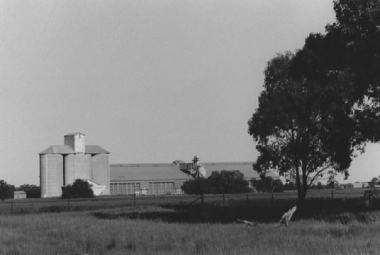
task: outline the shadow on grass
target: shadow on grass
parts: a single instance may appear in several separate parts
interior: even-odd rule
[[[278,201],[273,204],[266,201],[253,201],[249,203],[233,204],[226,205],[210,204],[201,205],[197,204],[189,205],[190,204],[165,205],[157,208],[157,211],[147,211],[141,210],[137,212],[124,212],[120,213],[108,212],[95,212],[91,214],[99,219],[135,219],[166,222],[171,223],[231,223],[241,219],[262,223],[277,222],[286,211],[298,203],[295,199]],[[359,198],[342,199],[311,198],[298,205],[297,210],[293,216],[293,220],[306,219],[314,219],[334,222],[338,221],[345,224],[355,220],[364,222],[368,220],[365,216],[369,210],[363,205],[363,200]],[[380,203],[376,203],[371,210],[376,210],[380,209]]]

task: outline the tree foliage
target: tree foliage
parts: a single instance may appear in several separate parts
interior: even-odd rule
[[[336,15],[336,23],[327,25],[325,34],[311,34],[306,38],[304,47],[294,55],[290,53],[279,54],[269,62],[265,72],[264,90],[259,97],[259,107],[249,121],[249,133],[257,144],[257,149],[260,154],[254,166],[255,170],[263,174],[267,169],[276,169],[283,175],[291,173],[296,177],[299,199],[305,198],[307,190],[315,179],[325,172],[332,170],[346,174],[356,150],[362,152],[366,143],[379,141],[380,135],[380,0],[341,0],[333,2]]]
[[[298,190],[299,200],[305,198],[307,190],[316,178],[320,176],[325,171],[332,168],[340,172],[345,172],[350,165],[352,152],[350,140],[353,135],[352,120],[345,115],[340,102],[337,98],[324,96],[329,94],[320,83],[309,83],[304,79],[297,79],[292,77],[290,72],[295,55],[288,53],[278,55],[269,62],[265,72],[264,90],[259,97],[259,107],[248,122],[249,132],[257,143],[256,147],[260,154],[254,166],[255,170],[264,175],[268,169],[277,169],[281,175],[291,174],[295,177]]]
[[[0,180],[0,198],[1,200],[13,198],[14,194],[15,189],[16,190],[14,186],[6,183],[4,180]]]
[[[182,190],[187,194],[202,194],[202,192],[205,194],[223,194],[242,193],[251,192],[248,181],[244,180],[244,175],[240,171],[236,170],[229,171],[225,170],[221,171],[213,171],[210,176],[206,179],[197,179],[186,181],[182,186]]]
[[[281,180],[273,180],[273,178],[269,176],[263,176],[259,179],[252,179],[251,181],[252,185],[257,191],[264,192],[280,192],[284,191],[285,187]]]
[[[40,198],[41,196],[41,191],[40,187],[36,186],[37,185],[23,184],[24,185],[19,185],[21,186],[17,189],[25,191],[27,198]]]
[[[306,39],[305,45],[296,55],[291,74],[299,78],[306,79],[310,82],[323,84],[327,88],[331,95],[338,95],[345,104],[346,114],[351,115],[356,122],[356,145],[368,142],[377,142],[380,138],[380,35],[380,2],[376,0],[342,0],[334,2],[334,9],[336,13],[336,23],[326,25],[326,34],[310,34]]]
[[[85,180],[77,179],[74,183],[65,187],[62,187],[62,194],[61,198],[90,198],[94,197],[94,194],[90,184],[86,181]]]

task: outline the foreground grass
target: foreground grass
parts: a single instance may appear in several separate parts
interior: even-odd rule
[[[282,227],[277,227],[275,221],[260,222],[257,226],[249,228],[243,225],[232,222],[220,223],[216,222],[210,223],[200,221],[196,224],[176,221],[169,223],[160,216],[178,213],[176,209],[153,206],[141,206],[137,207],[126,207],[100,210],[95,212],[75,212],[17,215],[5,215],[0,218],[0,254],[130,254],[258,254],[380,254],[380,215],[378,211],[353,213],[347,212],[342,215],[347,220],[341,221],[339,216],[328,221],[313,219],[304,219],[298,215],[288,228]],[[157,215],[157,218],[143,219],[144,215]],[[234,208],[240,210],[243,208]]]

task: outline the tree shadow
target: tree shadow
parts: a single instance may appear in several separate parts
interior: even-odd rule
[[[224,224],[236,222],[238,218],[250,221],[271,222],[279,220],[283,212],[278,210],[274,210],[269,208],[265,209],[252,206],[243,205],[241,206],[226,206],[204,205],[171,205],[162,206],[165,211],[145,212],[124,212],[120,213],[104,212],[95,212],[91,214],[99,219],[134,219],[156,221],[171,223],[192,223],[196,224],[201,223],[219,223]]]
[[[297,209],[293,216],[292,221],[296,221],[300,219],[312,219],[333,222],[341,222],[343,225],[353,221],[367,221],[366,214],[371,211],[380,209],[380,203],[371,209],[365,208],[361,199],[335,199],[314,198],[305,200],[302,204],[297,204],[296,200],[286,200],[273,203],[253,201],[252,203],[220,205],[222,204],[173,204],[163,205],[157,208],[157,211],[146,211],[142,210],[130,212],[95,212],[91,214],[98,219],[134,219],[165,222],[170,223],[191,223],[195,224],[202,223],[215,223],[226,224],[235,222],[239,219],[260,223],[278,222],[283,214],[296,205]]]

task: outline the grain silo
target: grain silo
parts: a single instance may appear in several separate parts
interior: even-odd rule
[[[64,145],[53,145],[40,153],[40,175],[41,197],[56,197],[62,194],[62,187],[71,184],[77,179],[81,179],[89,181],[93,186],[97,186],[97,190],[96,194],[107,195],[109,194],[110,173],[109,162],[109,152],[96,145],[85,145],[85,135],[81,133],[71,133],[64,136]],[[103,190],[99,191],[100,186]]]
[[[40,175],[41,197],[53,197],[61,195],[61,188],[63,185],[63,154],[58,154],[49,153],[47,154],[40,154]]]

